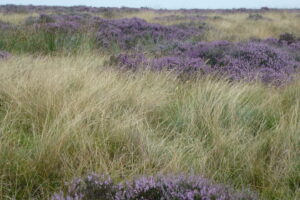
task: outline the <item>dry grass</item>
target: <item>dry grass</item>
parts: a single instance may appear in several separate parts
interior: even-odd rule
[[[19,13],[9,14],[1,13],[0,11],[0,20],[5,21],[3,22],[8,22],[16,25],[24,23],[24,22],[28,17],[33,16],[38,16],[38,13]]]
[[[237,188],[250,187],[258,191],[263,199],[299,199],[300,167],[300,81],[281,89],[268,88],[259,84],[230,83],[208,79],[186,82],[179,81],[172,74],[164,73],[142,72],[134,74],[122,72],[102,66],[105,58],[88,52],[79,56],[63,57],[43,57],[19,56],[0,63],[0,199],[28,199],[32,198],[45,199],[53,192],[61,188],[64,182],[89,172],[108,173],[115,179],[129,178],[143,174],[172,173],[187,173],[204,175],[218,182],[230,184]]]
[[[179,13],[173,12],[160,13],[158,14],[157,12],[153,11],[144,11],[140,12],[134,13],[129,13],[122,16],[123,18],[125,17],[130,18],[135,17],[143,19],[149,22],[153,22],[155,17],[159,16],[161,17],[164,16],[172,15],[176,14],[180,15]]]
[[[225,40],[236,41],[247,40],[254,37],[257,38],[262,38],[277,37],[281,34],[287,32],[293,33],[300,36],[300,18],[296,17],[296,13],[278,12],[270,12],[261,15],[269,19],[270,20],[251,20],[247,19],[249,14],[245,12],[245,14],[241,13],[225,14],[221,15],[216,13],[212,13],[207,16],[220,16],[223,18],[217,20],[209,19],[208,22],[212,27],[206,34],[205,40],[209,41],[220,40]]]
[[[201,39],[208,41],[223,40],[236,41],[240,41],[247,40],[250,38],[260,38],[279,37],[279,35],[286,32],[293,33],[296,35],[300,35],[300,17],[297,17],[298,13],[291,13],[280,11],[282,12],[268,12],[261,15],[270,20],[256,20],[258,21],[248,19],[249,13],[231,13],[231,14],[211,12],[211,13],[200,13],[196,14],[210,17],[205,21],[211,29],[205,31],[205,36]],[[136,17],[144,19],[149,22],[154,23],[160,23],[164,25],[172,25],[187,22],[183,20],[166,21],[166,22],[157,20],[154,18],[158,16],[160,17],[172,15],[184,16],[184,14],[177,12],[162,13],[158,15],[158,14],[152,11],[145,12],[138,12],[123,16],[121,17]],[[222,19],[213,19],[214,16],[220,16]],[[189,15],[193,16],[194,14]]]

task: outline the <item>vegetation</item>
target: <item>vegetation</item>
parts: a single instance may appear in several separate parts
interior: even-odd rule
[[[123,183],[127,180],[139,181],[142,176],[175,175],[202,176],[211,180],[212,184],[225,184],[237,191],[251,190],[251,193],[257,193],[260,199],[300,199],[300,75],[293,71],[294,79],[279,87],[275,87],[256,80],[248,81],[233,81],[209,75],[184,78],[166,68],[159,70],[139,68],[134,71],[126,70],[109,62],[113,55],[137,53],[139,48],[122,49],[118,48],[112,49],[99,45],[95,32],[78,29],[70,33],[56,30],[51,32],[43,26],[24,25],[25,21],[31,14],[12,6],[15,11],[8,13],[7,8],[2,10],[0,28],[0,78],[0,199],[50,199],[56,192],[68,190],[64,183],[69,183],[77,177],[85,177],[92,172],[99,174],[107,174],[116,182]],[[259,10],[260,15],[273,20],[248,20],[249,14],[254,11],[203,11],[209,28],[200,29],[200,38],[192,38],[195,42],[228,39],[240,42],[253,36],[261,38],[276,37],[287,31],[294,34],[282,35],[277,41],[285,41],[295,49],[286,49],[296,63],[300,57],[296,46],[300,32],[298,24],[297,10],[289,13],[278,10]],[[97,11],[88,11],[94,16],[119,18],[135,16],[146,19],[150,24],[159,11],[164,15],[185,15],[185,11],[125,10],[121,12]],[[156,43],[142,43],[147,58],[156,58],[152,50],[158,45],[163,44],[163,39]],[[46,12],[41,8],[34,8],[33,16],[35,20],[42,18],[37,12]],[[172,31],[175,25],[168,20],[161,23],[163,27],[172,24]],[[133,46],[138,48],[141,43],[137,42]],[[244,25],[249,31],[244,35]],[[51,17],[53,10],[46,10]],[[68,22],[74,22],[73,18],[68,18]],[[162,37],[166,29],[161,29]],[[68,24],[74,28],[77,24]],[[223,34],[215,30],[224,30]],[[222,16],[215,19],[211,16]],[[211,62],[203,60],[207,65]],[[90,27],[98,26],[92,23]]]

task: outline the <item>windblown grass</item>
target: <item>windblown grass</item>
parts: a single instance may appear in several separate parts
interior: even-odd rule
[[[250,187],[258,192],[263,199],[300,199],[300,167],[300,80],[283,88],[271,88],[255,83],[250,84],[242,83],[232,84],[224,81],[207,78],[183,83],[170,73],[164,72],[157,73],[144,71],[133,74],[105,67],[103,63],[106,58],[92,53],[83,53],[79,56],[46,57],[18,56],[0,63],[0,199],[46,199],[54,192],[63,187],[64,182],[93,171],[99,173],[109,173],[114,179],[121,180],[139,175],[163,173],[175,173],[201,174],[218,182],[229,184],[239,189]]]
[[[207,21],[212,27],[206,34],[204,39],[208,41],[221,40],[239,41],[243,40],[247,40],[250,38],[262,38],[277,37],[284,32],[288,32],[293,33],[298,35],[300,32],[300,28],[298,24],[300,23],[300,18],[295,17],[295,13],[279,12],[270,12],[261,15],[269,20],[251,20],[247,19],[249,14],[247,13],[235,13],[229,14],[209,13],[208,16],[221,16],[222,18],[217,20],[209,19]]]

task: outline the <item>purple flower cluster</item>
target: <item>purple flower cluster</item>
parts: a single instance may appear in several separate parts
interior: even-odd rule
[[[239,80],[244,79],[248,80],[259,79],[264,82],[279,85],[291,79],[292,75],[299,70],[300,64],[294,55],[282,48],[276,47],[263,42],[255,42],[251,41],[244,43],[232,43],[225,41],[216,41],[211,43],[205,42],[201,42],[195,45],[190,46],[188,45],[178,47],[174,53],[178,55],[195,58],[199,57],[207,60],[215,72],[229,76],[232,80]]]
[[[201,33],[193,28],[186,29],[174,26],[164,26],[162,25],[149,23],[144,20],[137,18],[123,18],[125,19],[108,20],[104,20],[100,25],[99,30],[97,34],[97,41],[100,46],[108,48],[115,44],[124,49],[129,49],[133,47],[140,42],[148,42],[157,43],[162,40],[166,40],[170,41],[175,40],[184,40]]]
[[[13,26],[13,25],[7,22],[1,21],[0,19],[0,31],[3,31],[11,29]]]
[[[295,68],[299,63],[294,62],[292,57],[288,55],[289,54],[285,52],[280,49],[277,49],[266,44],[253,42],[249,42],[244,44],[243,43],[239,45],[234,49],[230,52],[230,56],[241,61],[243,63],[247,63],[251,66],[248,67],[257,68],[269,68],[273,69],[277,71],[283,70],[286,71],[290,67]]]
[[[283,33],[285,34],[280,35],[279,39],[273,38],[271,38],[261,41],[268,44],[276,48],[279,48],[283,50],[293,57],[297,62],[300,62],[300,38],[298,38],[292,34],[288,33]]]
[[[8,52],[2,51],[0,51],[0,60],[5,59],[6,59],[11,56]]]
[[[114,184],[112,180],[103,176],[97,176],[96,174],[92,174],[83,179],[75,179],[70,185],[66,194],[62,192],[55,194],[52,198],[52,200],[88,200],[92,199],[95,200],[99,199],[104,200],[155,200],[159,199],[164,200],[239,200],[253,200],[258,199],[256,195],[248,191],[241,192],[237,192],[226,186],[217,184],[213,184],[210,180],[196,176],[168,176],[148,177],[144,177],[120,184]]]
[[[32,25],[38,29],[47,30],[45,31],[52,32],[63,32],[72,33],[80,31],[87,30],[91,31],[97,27],[97,25],[101,23],[102,19],[98,17],[93,17],[89,15],[52,15],[42,14],[38,17],[30,17],[26,20],[25,24],[28,25]]]
[[[111,56],[110,59],[110,63],[108,64],[112,65],[116,64],[122,68],[122,69],[135,71],[140,68],[148,66],[149,63],[144,54],[140,53],[137,53],[133,54],[121,54],[116,57],[115,56]]]
[[[181,43],[173,44],[164,52],[165,56],[157,57],[151,59],[147,59],[139,54],[138,59],[136,55],[128,55],[124,54],[120,55],[117,63],[124,68],[131,69],[135,69],[145,64],[152,69],[161,70],[165,69],[170,70],[175,70],[181,73],[194,74],[199,71],[203,75],[207,74],[220,76],[228,78],[230,80],[244,80],[248,81],[257,80],[261,81],[267,84],[272,84],[278,86],[290,81],[295,73],[299,71],[300,63],[297,58],[300,54],[294,55],[284,48],[277,47],[267,43],[271,41],[261,42],[252,41],[241,43],[234,43],[226,41],[215,41],[213,42],[200,42],[195,44],[187,43]],[[291,43],[288,48],[298,48],[298,43]]]
[[[144,55],[139,53],[140,54],[121,54],[117,57],[112,56],[110,64],[112,65],[116,64],[120,66],[121,69],[130,70],[135,71],[142,68],[147,68],[156,71],[167,70],[174,71],[180,75],[187,75],[190,77],[199,73],[204,74],[208,74],[212,72],[210,67],[205,63],[203,59],[199,58],[190,58],[171,56],[165,56],[157,58],[147,59]]]
[[[297,39],[296,36],[290,33],[283,33],[285,34],[281,34],[279,38],[279,42],[278,40],[279,43],[285,42],[289,45],[293,43],[297,43],[295,42],[300,41],[300,38]]]

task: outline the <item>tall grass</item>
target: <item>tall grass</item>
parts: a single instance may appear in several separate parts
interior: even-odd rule
[[[19,54],[20,53],[50,54],[54,53],[58,54],[62,52],[75,53],[84,49],[89,50],[94,49],[94,42],[95,40],[92,33],[85,33],[81,32],[75,33],[54,32],[50,32],[43,30],[35,30],[34,28],[30,28],[22,26],[12,30],[8,30],[0,31],[1,36],[0,41],[0,49]]]
[[[104,66],[105,57],[89,53],[83,53],[79,56],[49,57],[19,56],[0,62],[0,199],[46,199],[54,192],[63,187],[65,181],[90,172],[109,173],[115,180],[122,180],[143,174],[172,173],[201,174],[220,183],[227,183],[239,189],[250,187],[259,192],[262,199],[300,199],[300,168],[300,81],[295,82],[283,88],[271,88],[255,83],[250,84],[242,83],[232,84],[221,80],[217,81],[209,78],[186,82],[180,81],[172,74],[165,72],[156,73],[144,71],[134,74],[122,72]]]

